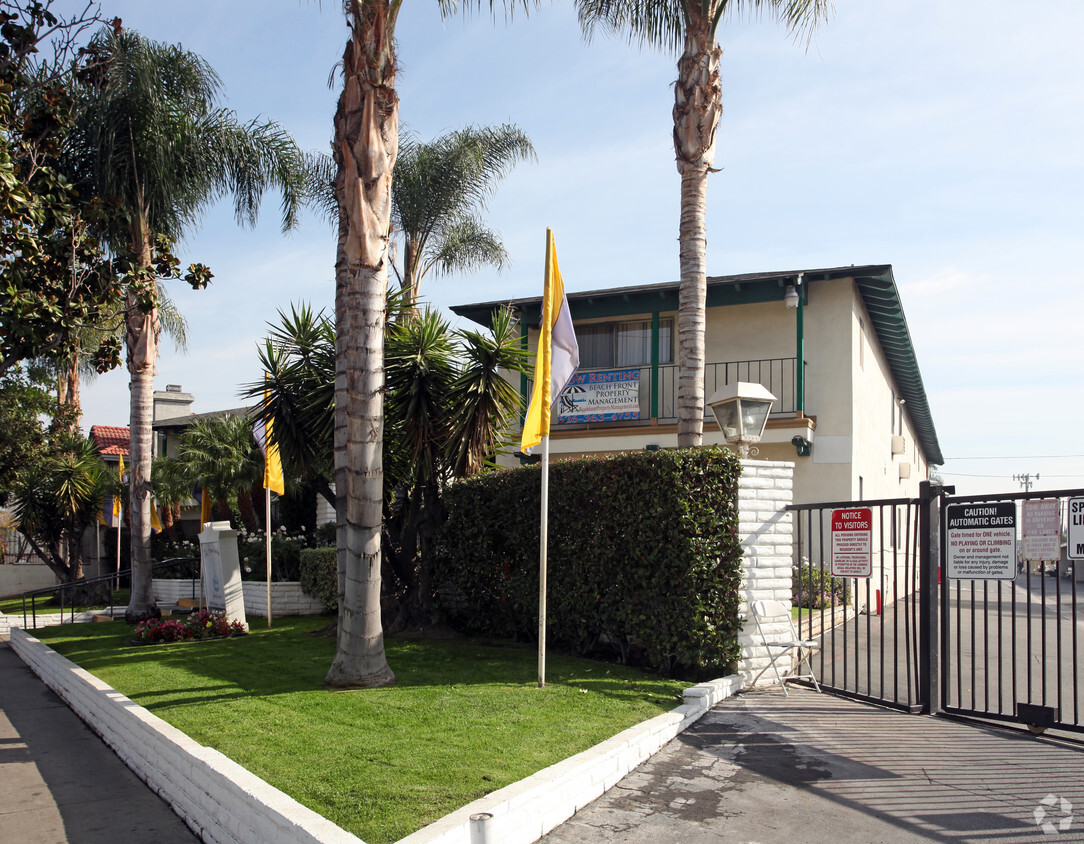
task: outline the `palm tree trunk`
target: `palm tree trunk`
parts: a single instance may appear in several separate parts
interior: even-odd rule
[[[386,661],[380,605],[381,567],[383,388],[383,349],[390,232],[391,178],[397,151],[398,119],[392,21],[386,1],[350,3],[351,36],[344,53],[344,86],[335,117],[336,192],[341,213],[336,273],[336,323],[337,331],[334,438],[338,528],[339,618],[336,656],[324,682],[337,687],[377,687],[394,683],[395,677]]]
[[[677,414],[678,414],[678,446],[700,446],[702,442],[705,403],[704,386],[706,305],[706,211],[707,179],[714,161],[716,132],[721,112],[721,84],[718,70],[722,51],[711,35],[709,18],[691,21],[687,33],[685,51],[678,64],[678,80],[675,87],[674,138],[677,167],[681,176],[680,243],[680,279],[678,328],[679,354]]]
[[[71,359],[60,362],[58,377],[58,404],[62,407],[70,407],[74,409],[74,414],[71,420],[71,429],[74,433],[78,430],[81,417],[81,409],[79,359],[78,353],[74,353]]]
[[[130,624],[160,615],[153,594],[151,574],[151,480],[153,403],[154,377],[160,328],[157,309],[143,314],[135,297],[129,292],[126,298],[126,334],[127,360],[130,377],[130,430],[129,505],[131,580],[131,595],[125,618]],[[139,244],[141,266],[150,266],[150,248],[144,227],[134,242]]]

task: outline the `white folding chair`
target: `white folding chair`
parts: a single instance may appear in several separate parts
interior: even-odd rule
[[[752,687],[768,669],[772,669],[785,695],[789,696],[785,683],[789,680],[809,679],[819,693],[820,688],[812,669],[810,657],[820,649],[820,643],[813,639],[801,640],[793,622],[790,610],[783,602],[775,600],[759,600],[753,602],[751,606],[753,616],[762,645],[767,649],[770,661],[751,682]],[[796,655],[797,659],[792,668],[781,673],[777,664],[778,660]],[[768,633],[764,626],[782,623],[786,622],[789,634]],[[808,673],[799,673],[803,662],[807,665]]]

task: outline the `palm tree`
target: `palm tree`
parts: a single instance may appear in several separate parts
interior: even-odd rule
[[[413,310],[418,299],[421,282],[429,272],[445,273],[474,270],[486,265],[504,269],[508,256],[498,235],[486,227],[479,214],[498,183],[517,162],[534,157],[534,149],[528,137],[515,126],[504,125],[478,129],[471,127],[449,133],[425,144],[408,135],[401,136],[392,187],[392,225],[403,238],[402,270],[392,264],[409,307]]]
[[[159,509],[161,523],[164,531],[175,541],[183,538],[180,533],[179,525],[181,506],[185,501],[194,497],[194,485],[180,461],[176,457],[160,456],[154,459],[152,466],[152,482],[154,499]]]
[[[323,311],[314,313],[309,304],[292,305],[289,314],[279,310],[280,325],[271,326],[271,332],[258,352],[266,376],[264,380],[245,386],[243,397],[260,400],[255,415],[272,423],[274,439],[278,447],[285,474],[312,484],[331,506],[335,506],[335,493],[332,486],[334,458],[333,434],[334,422],[334,381],[336,341],[334,324]]]
[[[153,380],[160,328],[157,279],[174,268],[162,255],[162,247],[182,236],[215,200],[232,194],[238,223],[254,224],[264,190],[277,187],[282,193],[282,228],[293,227],[304,193],[303,159],[292,138],[274,122],[241,124],[233,112],[216,106],[221,81],[203,59],[177,46],[158,43],[118,27],[102,31],[90,44],[100,70],[82,87],[82,110],[69,148],[76,183],[116,208],[112,226],[104,233],[114,255],[130,256],[125,311],[125,337],[131,385],[131,488],[130,495],[132,582],[131,601],[125,618],[131,622],[157,614],[150,579],[151,436]],[[204,268],[193,267],[189,281],[202,287],[210,277]]]
[[[108,474],[93,443],[80,435],[64,430],[59,432],[50,454],[38,463],[21,472],[14,489],[19,530],[28,540],[37,553],[64,582],[73,582],[83,578],[82,561],[82,537],[87,527],[95,521],[108,480]]]
[[[178,447],[178,461],[189,480],[202,486],[210,495],[218,517],[223,520],[231,519],[231,504],[236,503],[247,530],[254,533],[259,527],[252,501],[252,492],[263,480],[263,458],[253,435],[252,425],[247,415],[226,413],[218,416],[199,418],[186,428],[181,437]]]
[[[474,474],[492,463],[515,414],[521,407],[520,395],[501,374],[501,370],[524,371],[527,365],[515,321],[507,309],[493,314],[493,333],[452,331],[447,322],[428,309],[413,319],[392,319],[387,326],[386,353],[387,381],[384,396],[385,429],[382,460],[384,489],[382,562],[388,566],[393,580],[386,591],[395,599],[397,613],[391,628],[425,623],[427,603],[426,574],[428,544],[444,516],[440,498],[449,480]],[[335,339],[331,320],[305,306],[294,306],[290,314],[280,313],[281,322],[259,351],[268,379],[245,386],[245,396],[262,399],[255,414],[272,423],[286,474],[329,485],[330,478],[313,477],[330,470],[332,451],[334,357]],[[402,305],[402,297],[391,295],[388,307],[396,314]]]
[[[382,405],[384,328],[392,212],[392,177],[398,151],[399,103],[396,87],[395,33],[401,0],[344,0],[343,7],[350,32],[342,61],[343,87],[334,118],[335,195],[339,211],[339,234],[336,264],[336,319],[335,464],[338,523],[339,619],[336,655],[325,681],[337,687],[378,687],[395,682],[384,652],[380,605],[381,518],[383,494],[383,418]],[[458,8],[449,0],[439,0],[442,13]],[[508,5],[529,7],[529,0],[514,0]]]
[[[516,412],[522,408],[520,395],[502,375],[501,370],[525,372],[527,363],[513,317],[506,308],[493,315],[493,334],[451,330],[447,322],[428,308],[413,319],[398,321],[388,332],[386,361],[387,373],[385,420],[390,434],[384,446],[387,465],[385,531],[390,564],[398,584],[398,615],[388,627],[395,630],[427,623],[431,620],[429,563],[432,541],[445,517],[442,494],[450,481],[471,475],[491,465]]]
[[[679,242],[680,248],[678,446],[701,445],[705,402],[704,389],[706,281],[706,204],[707,176],[713,170],[717,127],[722,111],[722,89],[718,66],[723,52],[715,37],[722,19],[746,11],[757,13],[766,10],[782,19],[793,33],[809,33],[829,12],[831,0],[705,0],[695,3],[672,0],[577,0],[580,22],[588,39],[598,27],[627,33],[630,41],[673,51],[679,55],[673,114],[676,161],[681,180]]]

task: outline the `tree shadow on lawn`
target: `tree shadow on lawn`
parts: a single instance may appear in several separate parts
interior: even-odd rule
[[[115,675],[122,686],[125,672],[138,672],[146,689],[133,700],[147,700],[148,708],[206,703],[257,696],[266,697],[321,690],[332,692],[323,682],[335,653],[335,638],[312,635],[327,619],[286,619],[271,629],[254,627],[248,636],[201,641],[138,646],[130,644],[131,628],[121,622],[97,625],[86,636],[44,642],[108,682]],[[390,639],[386,640],[386,655],[398,681],[388,689],[424,688],[443,689],[453,686],[505,685],[520,688],[537,684],[537,654],[533,646],[483,642],[467,639]],[[626,667],[552,653],[548,659],[547,684],[560,689],[572,688],[629,701],[645,701],[665,712],[680,702],[681,682],[646,675]],[[154,688],[145,681],[161,666],[175,681],[178,675],[189,675],[194,679],[191,687]]]

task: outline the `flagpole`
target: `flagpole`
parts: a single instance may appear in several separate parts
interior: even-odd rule
[[[542,689],[545,685],[546,620],[547,612],[548,503],[549,491],[549,436],[542,436],[541,473],[540,558],[539,609],[538,687]]]
[[[117,540],[116,563],[116,574],[114,588],[119,590],[120,586],[119,579],[121,552],[121,544],[122,538],[121,534],[122,526],[122,521],[123,509],[121,515],[117,521]]]
[[[266,558],[266,586],[267,608],[267,626],[269,629],[272,625],[271,596],[271,492],[270,488],[265,488],[265,514]]]

